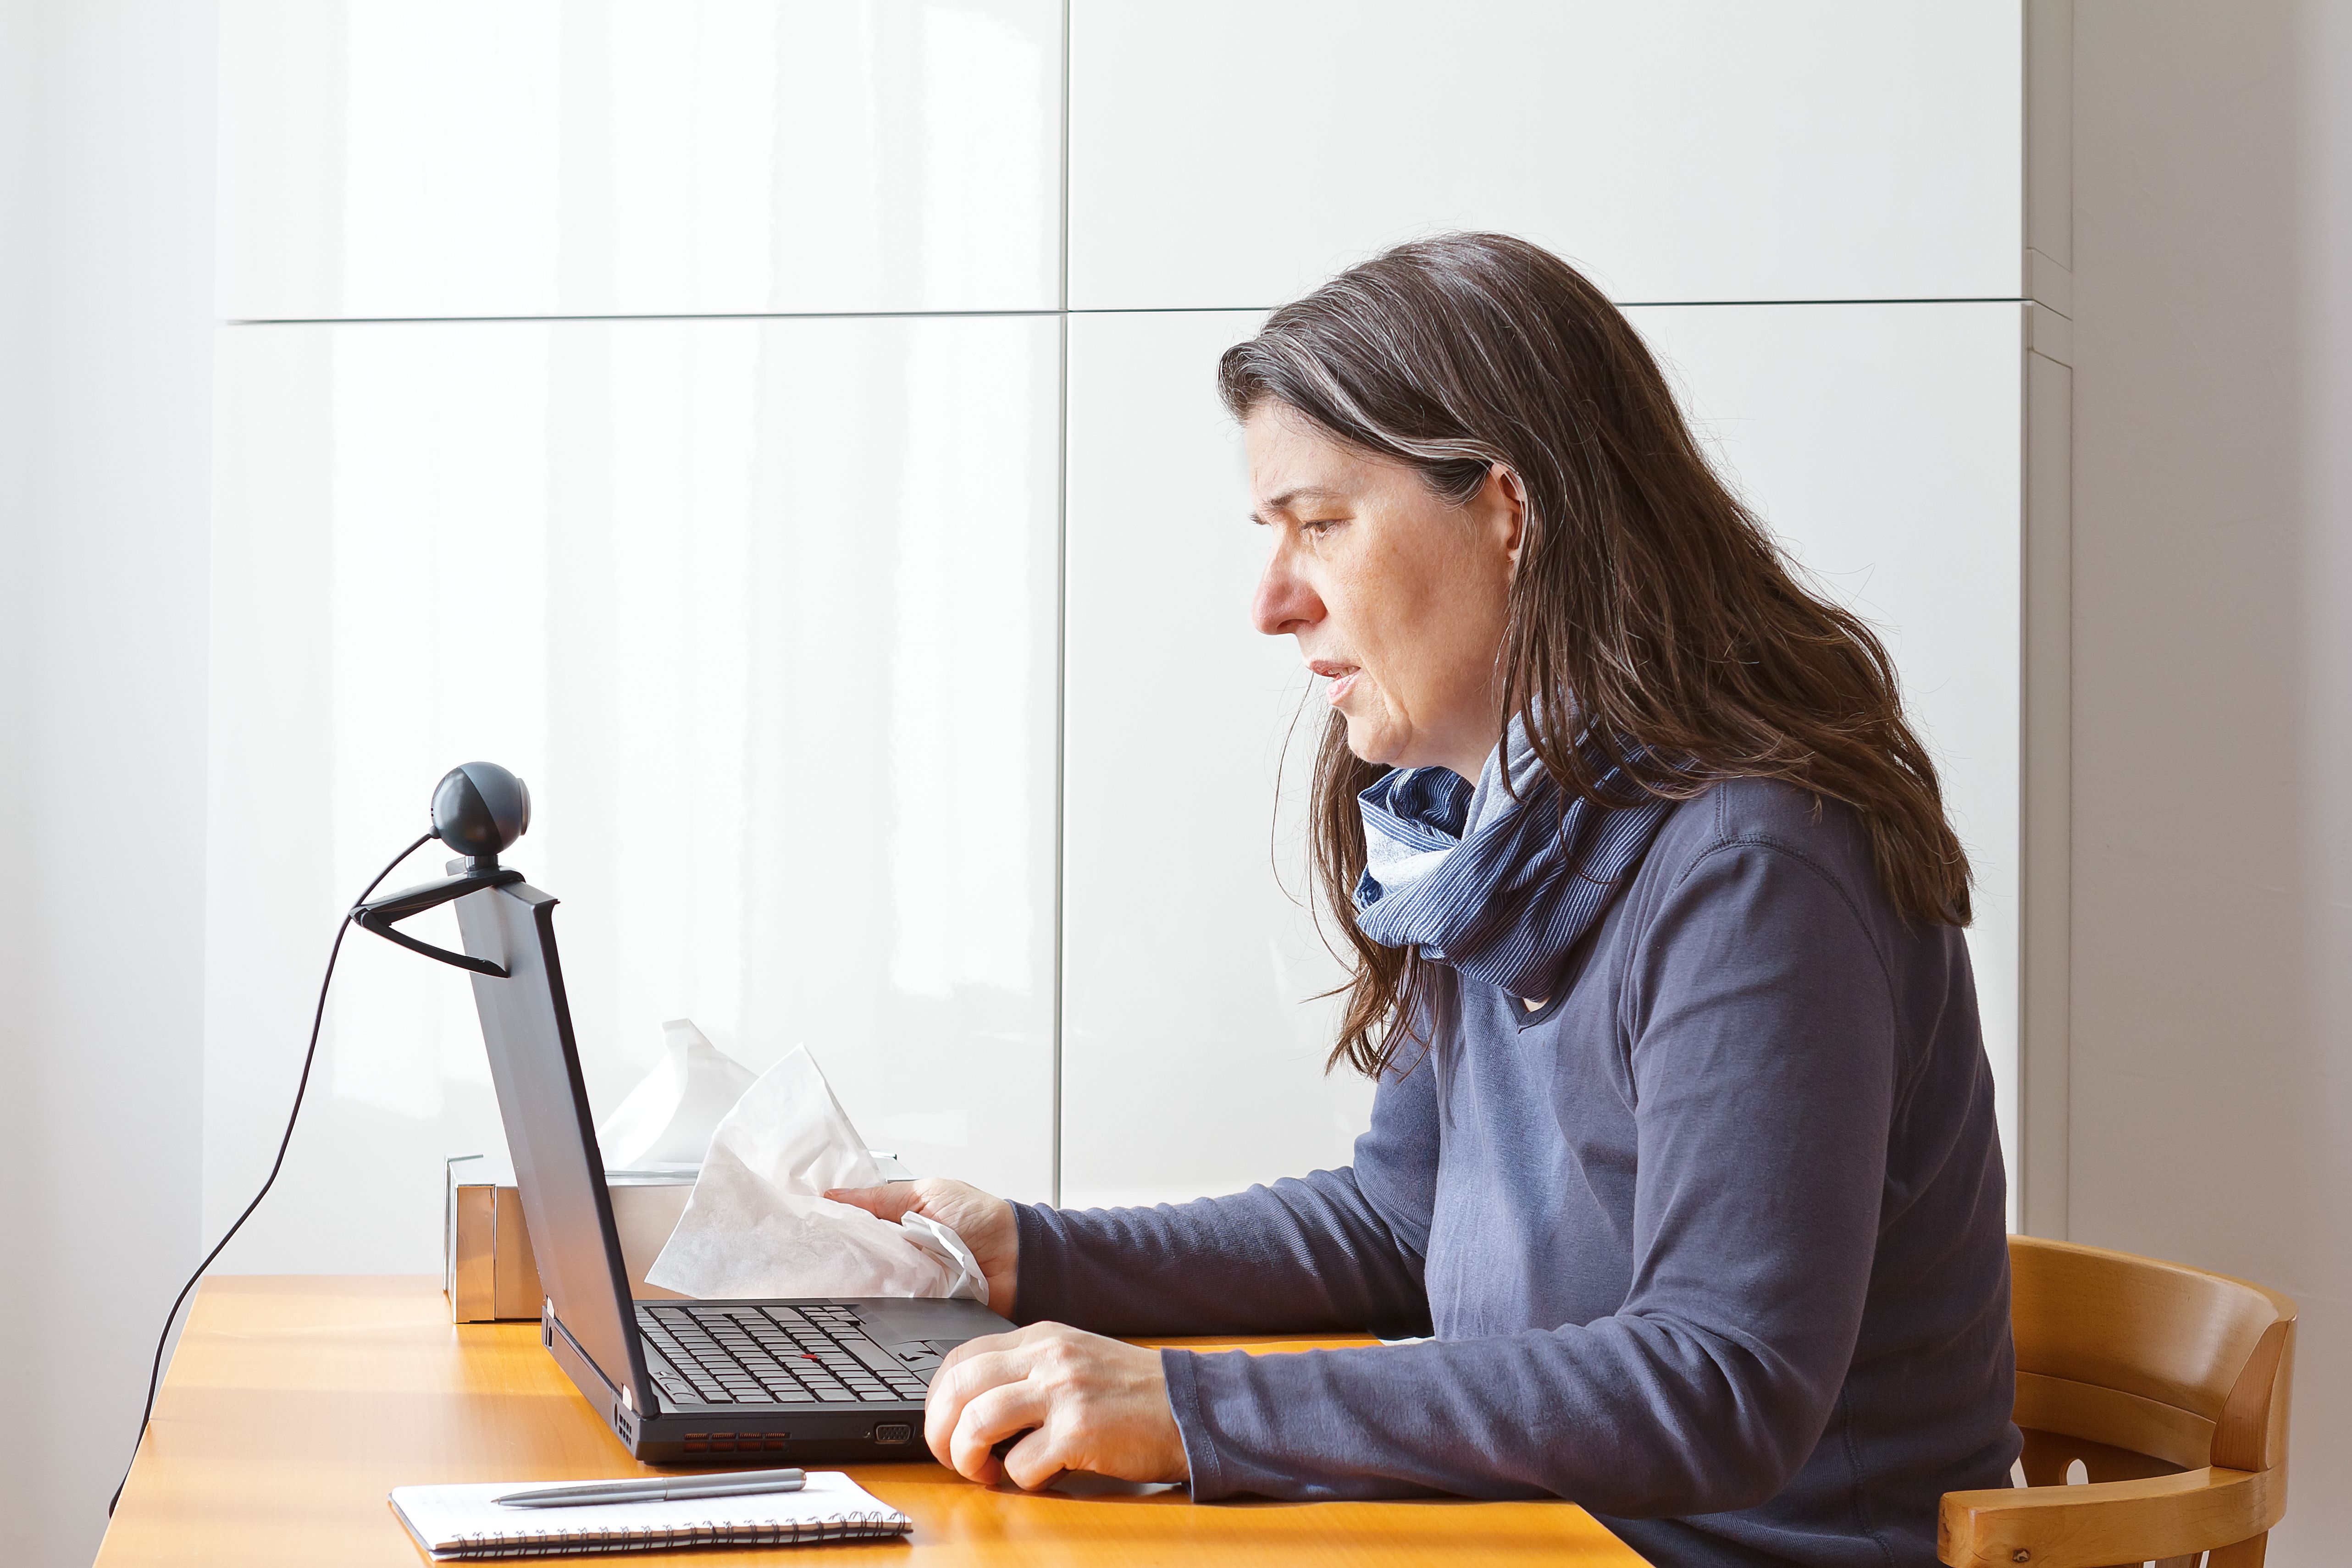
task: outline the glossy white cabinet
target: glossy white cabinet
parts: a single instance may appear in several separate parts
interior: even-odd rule
[[[686,1015],[754,1070],[805,1042],[868,1140],[921,1170],[954,1171],[1015,1197],[1047,1197],[1052,1160],[1058,323],[1047,317],[242,327],[220,334],[213,617],[205,1136],[207,1233],[215,1233],[266,1169],[335,921],[380,863],[417,831],[439,773],[474,757],[511,766],[533,789],[536,820],[507,860],[551,894],[591,1100],[602,1114],[658,1059],[663,1020]],[[428,1269],[438,1253],[437,1162],[501,1143],[466,977],[360,933],[346,943],[311,1101],[287,1173],[233,1268]],[[390,886],[441,873],[431,845]],[[436,911],[419,934],[448,942],[455,924]]]
[[[1676,5],[1069,0],[1038,0],[226,1],[222,9],[218,308],[236,325],[221,333],[214,609],[206,1217],[225,1220],[266,1165],[334,913],[415,824],[441,768],[476,755],[514,765],[538,789],[542,816],[513,859],[557,895],[593,1094],[609,1102],[652,1060],[662,1019],[688,1013],[754,1067],[805,1040],[874,1143],[1013,1195],[1087,1203],[1188,1197],[1345,1159],[1370,1088],[1323,1068],[1341,975],[1306,913],[1299,808],[1320,714],[1289,643],[1257,637],[1246,614],[1263,540],[1246,521],[1238,443],[1213,393],[1214,358],[1272,307],[1393,240],[1448,227],[1503,227],[1555,247],[1631,307],[1723,461],[1801,562],[1886,631],[1980,875],[1975,953],[2009,1148],[2017,1134],[2023,580],[2024,41],[2019,5],[1832,0]],[[425,1267],[432,1215],[388,1174],[499,1140],[464,980],[364,938],[347,949],[313,1113],[244,1267]]]
[[[1181,1200],[1345,1161],[1370,1104],[1369,1085],[1347,1072],[1322,1073],[1334,1030],[1333,1004],[1314,999],[1344,977],[1307,918],[1297,855],[1305,780],[1323,717],[1291,641],[1255,634],[1247,610],[1265,542],[1250,520],[1239,442],[1213,392],[1216,356],[1256,327],[1255,312],[1073,316],[1070,327],[1064,771],[1063,1198],[1071,1205]],[[1274,807],[1287,746],[1288,805],[1278,827]]]
[[[1405,0],[1071,0],[1070,300],[1075,308],[1270,308],[1373,250],[1431,229],[1496,227],[1539,240],[1577,262],[1619,301],[2017,298],[2024,242],[2021,6],[1961,0],[1889,5],[1872,0],[1710,0],[1669,5],[1608,0],[1465,0],[1438,8]]]
[[[1058,293],[1062,7],[1043,0],[625,0],[474,5],[455,0],[229,0],[222,8],[218,303],[227,319],[1053,308]]]
[[[1305,683],[1290,640],[1259,637],[1246,616],[1264,540],[1249,522],[1240,444],[1213,391],[1215,356],[1259,319],[1238,313],[1081,315],[1071,319],[1066,652],[1063,1188],[1067,1202],[1177,1200],[1342,1161],[1369,1101],[1360,1079],[1319,1076],[1332,1026],[1329,1004],[1308,999],[1340,976],[1276,878],[1304,888],[1296,812],[1276,824],[1276,767]],[[2015,1145],[2021,526],[2021,307],[1987,304],[1650,308],[1632,312],[1727,471],[1819,584],[1878,623],[1902,671],[1913,713],[1934,749],[1979,881],[1973,951],[2008,1147]],[[1322,715],[1308,706],[1293,747],[1308,747]]]
[[[1686,410],[1751,505],[1820,588],[1874,623],[1898,665],[1907,708],[1936,757],[1950,817],[1970,856],[1976,882],[1969,946],[2005,1150],[2019,1149],[2021,708],[2024,660],[2024,361],[2020,304],[1672,308],[1627,312],[1668,366]]]

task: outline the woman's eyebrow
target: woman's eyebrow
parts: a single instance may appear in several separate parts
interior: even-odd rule
[[[1259,510],[1254,510],[1251,515],[1252,520],[1263,524],[1267,512],[1291,510],[1295,503],[1302,500],[1336,501],[1345,499],[1341,493],[1327,488],[1312,486],[1293,487],[1267,499]]]

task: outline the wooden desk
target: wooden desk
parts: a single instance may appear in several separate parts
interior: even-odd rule
[[[379,1564],[413,1568],[425,1559],[384,1501],[393,1485],[497,1479],[529,1483],[654,1472],[631,1461],[540,1345],[536,1323],[454,1324],[435,1277],[216,1277],[203,1285],[159,1397],[154,1420],[97,1558],[99,1568],[154,1564]],[[1192,1503],[1181,1491],[1083,1499],[982,1489],[933,1464],[904,1462],[849,1467],[858,1481],[916,1521],[907,1542],[660,1554],[659,1561],[819,1563],[887,1562],[910,1568],[1081,1563],[1346,1563],[1363,1568],[1469,1561],[1638,1568],[1642,1561],[1581,1510],[1561,1502]],[[1335,1341],[1249,1341],[1246,1348],[1277,1350]]]

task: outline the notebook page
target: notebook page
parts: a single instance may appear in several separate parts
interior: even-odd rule
[[[502,1508],[493,1498],[538,1485],[585,1484],[578,1481],[482,1483],[396,1488],[389,1500],[419,1542],[437,1557],[492,1545],[501,1538],[526,1543],[553,1538],[588,1536],[575,1550],[595,1550],[594,1537],[608,1533],[617,1548],[634,1532],[728,1531],[768,1526],[788,1532],[798,1527],[814,1536],[822,1526],[850,1526],[858,1534],[899,1533],[911,1528],[911,1521],[839,1472],[810,1471],[802,1490],[680,1500],[662,1500],[549,1509]]]

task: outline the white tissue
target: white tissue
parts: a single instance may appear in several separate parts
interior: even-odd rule
[[[800,1047],[743,1092],[711,1136],[693,1193],[670,1239],[645,1277],[649,1284],[697,1298],[886,1296],[987,1299],[986,1284],[971,1253],[953,1231],[920,1215],[908,1214],[898,1226],[819,1195],[827,1188],[877,1186],[884,1178],[809,1053]]]
[[[697,1166],[721,1120],[755,1081],[754,1073],[718,1051],[689,1019],[665,1022],[666,1056],[596,1129],[597,1143],[607,1171],[657,1171]]]

